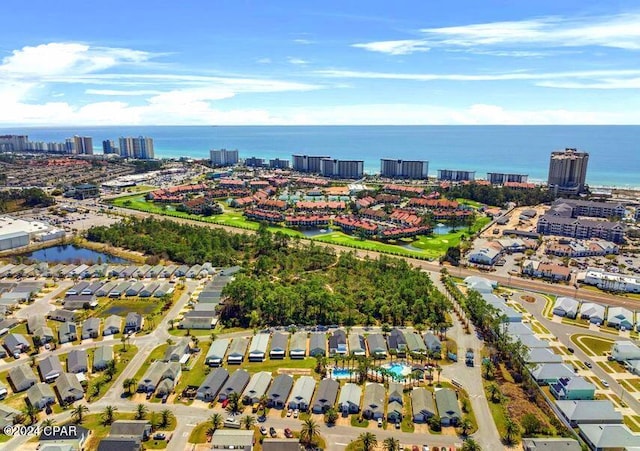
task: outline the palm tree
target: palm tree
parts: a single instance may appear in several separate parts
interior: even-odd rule
[[[80,424],[83,422],[84,418],[84,414],[88,412],[89,408],[85,405],[81,404],[79,404],[72,410],[71,415],[74,420],[76,424]]]
[[[495,370],[495,367],[493,363],[490,359],[485,359],[482,364],[484,370],[484,378],[488,380],[492,378]]]
[[[52,427],[56,425],[56,420],[51,418],[48,418],[44,420],[43,421],[41,424],[42,427]]]
[[[266,408],[269,402],[269,397],[265,394],[259,398],[259,403],[258,401],[259,407],[259,409],[263,411],[263,414],[266,414]]]
[[[516,423],[509,417],[507,417],[505,423],[505,440],[508,444],[512,444],[517,433],[518,434],[520,429],[517,423]]]
[[[300,440],[303,444],[310,445],[319,437],[319,427],[313,419],[309,418],[304,420],[302,426],[300,434]]]
[[[374,433],[366,432],[359,435],[358,440],[362,445],[363,451],[373,451],[377,445],[377,439]]]
[[[493,383],[488,386],[488,389],[492,402],[496,403],[499,399],[501,394],[499,387],[494,383]]]
[[[223,423],[223,419],[222,415],[218,413],[213,413],[209,419],[212,425],[211,430],[212,428],[213,434],[218,429],[222,427]]]
[[[105,370],[105,376],[107,377],[108,381],[111,381],[117,372],[115,359],[114,361],[113,359],[107,362],[107,366]]]
[[[109,405],[105,407],[105,408],[102,415],[102,420],[104,425],[109,425],[113,423],[114,419],[115,413],[117,410],[117,408]]]
[[[472,438],[466,438],[462,446],[462,451],[481,451],[481,448],[479,444]]]
[[[143,420],[145,419],[148,412],[148,408],[143,404],[139,404],[136,406],[136,410],[135,419],[138,420]]]
[[[25,402],[25,407],[23,410],[23,414],[27,417],[29,418],[30,424],[35,424],[37,421],[38,414],[39,412],[37,408],[28,402]]]
[[[227,400],[228,398],[227,410],[231,413],[235,413],[239,412],[240,396],[237,392],[233,392],[228,395]]]
[[[438,377],[437,383],[439,386],[440,382],[440,376],[443,370],[443,368],[442,367],[438,365],[436,368],[436,370]]]
[[[468,417],[465,417],[461,423],[460,425],[462,433],[463,436],[467,436],[469,431],[472,429],[473,425],[471,421]]]
[[[171,410],[167,409],[165,409],[160,412],[161,419],[160,422],[160,426],[161,428],[165,428],[170,425],[175,417]]]
[[[392,437],[387,437],[383,442],[383,449],[386,451],[400,451],[400,447],[399,440],[396,439]]]
[[[252,428],[256,423],[256,419],[255,416],[251,415],[245,415],[241,420],[241,425],[242,425],[248,430]]]
[[[120,340],[123,346],[123,351],[127,352],[126,351],[126,336],[123,334]]]

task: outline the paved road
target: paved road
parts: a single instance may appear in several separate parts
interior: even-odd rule
[[[39,298],[31,304],[21,307],[15,314],[16,318],[25,319],[25,320],[31,316],[46,316],[51,311],[55,310],[57,307],[53,305],[51,301],[53,301],[55,297],[69,289],[74,285],[74,281],[61,281],[55,289],[41,298]],[[29,280],[39,280],[37,279],[26,279]]]

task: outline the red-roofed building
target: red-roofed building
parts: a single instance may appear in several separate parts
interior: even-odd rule
[[[392,184],[383,185],[383,189],[386,193],[397,194],[404,196],[412,197],[417,196],[421,196],[424,192],[424,188],[417,187],[413,186],[409,186]]]
[[[287,208],[287,204],[285,201],[273,199],[266,199],[264,200],[263,200],[258,203],[258,207],[262,209],[279,210],[286,210]]]
[[[378,231],[378,226],[374,224],[367,221],[360,220],[352,216],[344,216],[340,217],[333,218],[333,225],[339,226],[343,231],[347,232],[351,232],[355,231],[362,232],[368,235],[373,235]]]
[[[248,218],[253,220],[270,222],[271,223],[279,223],[284,221],[284,215],[278,212],[271,211],[267,210],[253,209],[248,209],[244,211],[244,215]]]
[[[306,227],[325,226],[329,225],[330,220],[330,216],[326,215],[296,215],[292,216],[285,216],[285,223],[287,226],[298,227]]]

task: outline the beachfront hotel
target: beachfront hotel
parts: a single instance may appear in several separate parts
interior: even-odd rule
[[[119,153],[122,158],[144,159],[154,159],[154,146],[153,139],[148,137],[138,136],[140,137],[119,137]]]
[[[438,181],[475,181],[475,171],[459,170],[444,169],[440,169],[438,172]]]
[[[300,155],[292,155],[293,166],[293,170],[301,172],[313,173],[317,174],[321,173],[321,164],[322,160],[331,158],[328,156],[322,156]]]
[[[216,167],[225,166],[230,166],[238,164],[239,158],[238,154],[238,150],[232,150],[221,149],[217,150],[210,150],[210,159],[212,166]]]
[[[388,159],[380,159],[381,165],[380,173],[381,177],[392,178],[423,179],[428,179],[428,161],[422,161],[416,160],[412,161],[408,160]]]
[[[357,179],[363,177],[364,164],[364,160],[342,160],[326,158],[321,161],[321,175],[327,177],[346,179]]]
[[[527,183],[528,179],[528,175],[526,174],[504,173],[489,172],[487,174],[487,180],[492,184],[499,185],[503,185],[506,183]]]
[[[80,155],[93,155],[93,142],[92,137],[74,135],[73,140],[73,153]]]
[[[574,148],[567,148],[563,151],[555,151],[551,153],[550,159],[548,179],[548,188],[558,194],[579,194],[585,191],[586,177],[589,155],[588,153],[578,151]]]

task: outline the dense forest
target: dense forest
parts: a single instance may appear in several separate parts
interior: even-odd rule
[[[28,188],[26,189],[16,189],[0,192],[0,213],[6,213],[30,208],[43,207],[47,207],[55,204],[55,200],[50,196],[45,193],[41,188]]]
[[[88,231],[88,240],[108,243],[189,264],[211,261],[216,267],[239,263],[246,269],[223,289],[227,299],[221,312],[221,319],[225,324],[252,327],[297,324],[341,324],[345,325],[387,323],[399,325],[412,323],[436,327],[447,323],[446,313],[450,307],[450,302],[436,290],[427,274],[412,267],[403,260],[381,256],[378,260],[358,259],[353,252],[336,255],[333,249],[298,240],[280,233],[272,234],[262,227],[256,235],[232,234],[222,230],[184,225],[165,220],[147,219],[132,219],[109,227],[94,227]]]
[[[508,202],[513,202],[520,206],[535,205],[542,203],[554,201],[554,192],[538,187],[531,189],[517,189],[487,185],[482,185],[474,183],[463,185],[457,185],[444,192],[446,196],[453,199],[458,198],[463,198],[472,200],[489,205],[502,207]]]

